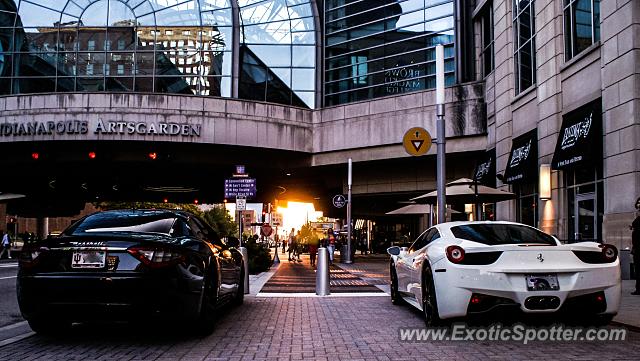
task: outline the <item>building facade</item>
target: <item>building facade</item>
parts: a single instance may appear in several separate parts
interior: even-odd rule
[[[345,178],[328,176],[351,157],[359,168],[354,177],[354,195],[363,200],[386,197],[398,201],[435,189],[434,149],[421,161],[407,156],[400,143],[405,130],[420,125],[435,135],[435,45],[445,46],[448,180],[475,176],[483,183],[514,192],[517,199],[484,206],[486,218],[518,221],[539,227],[563,240],[594,239],[629,247],[634,203],[640,195],[640,80],[637,74],[640,52],[640,2],[629,0],[379,0],[161,0],[1,0],[0,7],[0,144],[6,152],[29,152],[35,145],[66,143],[90,148],[94,144],[162,143],[203,145],[205,154],[223,154],[231,163],[236,150],[280,151],[268,161],[257,161],[254,167],[284,163],[294,155],[297,166],[331,192],[344,190]],[[375,202],[366,203],[359,215],[370,216]],[[21,167],[21,160],[4,166]],[[222,158],[212,165],[226,164]]]

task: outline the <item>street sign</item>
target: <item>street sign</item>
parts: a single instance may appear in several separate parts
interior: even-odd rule
[[[242,197],[238,197],[237,199],[236,197],[236,210],[239,211],[245,211],[246,209],[246,198]]]
[[[428,131],[423,128],[419,127],[415,127],[408,130],[405,134],[403,138],[403,145],[407,153],[413,156],[420,156],[426,154],[429,150],[431,146],[432,142],[431,136]]]
[[[346,205],[347,201],[345,197],[346,196],[339,194],[341,195],[335,195],[333,198],[333,205],[337,208],[342,208]]]
[[[256,178],[232,178],[230,179],[225,179],[225,199],[231,199],[235,198],[239,196],[243,196],[247,198],[252,198],[256,196]]]
[[[268,237],[272,234],[273,230],[273,229],[270,225],[266,224],[264,225],[262,225],[260,230],[261,234],[262,235]]]
[[[278,226],[282,225],[282,216],[281,214],[276,212],[272,212],[271,215],[271,222],[273,226]]]

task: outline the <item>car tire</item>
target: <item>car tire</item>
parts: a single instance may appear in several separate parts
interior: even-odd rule
[[[429,327],[442,325],[442,321],[439,316],[435,287],[432,273],[430,267],[426,266],[423,270],[422,275],[422,302],[423,312],[425,319],[425,324]]]
[[[403,300],[399,293],[398,288],[398,280],[396,271],[393,263],[391,261],[390,266],[390,288],[391,300],[392,304],[397,305],[402,305],[403,301]]]
[[[602,315],[597,315],[593,317],[591,323],[590,321],[590,326],[603,327],[609,325],[612,321],[615,315],[609,314],[600,314]]]
[[[210,334],[214,331],[216,319],[217,291],[216,283],[205,279],[205,287],[203,288],[202,301],[199,314],[195,322],[195,329],[197,334],[205,336]],[[212,278],[214,278],[215,270],[210,272]]]
[[[244,283],[245,273],[244,268],[241,268],[240,277],[237,290],[235,295],[231,303],[235,306],[239,306],[243,304],[244,302]]]
[[[71,322],[42,317],[34,318],[28,320],[28,324],[33,331],[39,334],[46,335],[60,335],[65,333],[69,331],[71,327]]]

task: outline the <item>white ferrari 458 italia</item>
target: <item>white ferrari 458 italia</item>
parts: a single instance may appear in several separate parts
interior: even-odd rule
[[[506,308],[518,309],[525,313],[565,313],[578,315],[583,322],[598,324],[608,323],[618,311],[621,291],[620,270],[617,250],[613,245],[585,242],[563,245],[555,238],[535,228],[522,224],[507,222],[450,222],[433,226],[420,235],[409,248],[391,247],[387,250],[391,257],[390,264],[391,298],[394,305],[405,301],[423,311],[427,325],[438,325],[442,320],[502,310]]]

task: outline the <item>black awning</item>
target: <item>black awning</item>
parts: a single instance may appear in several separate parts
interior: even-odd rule
[[[496,148],[486,151],[478,160],[476,167],[474,171],[474,179],[480,184],[487,185],[485,186],[495,187],[496,164],[495,149]]]
[[[513,139],[512,146],[504,177],[505,183],[529,182],[535,182],[537,177],[537,128]]]
[[[580,108],[564,116],[552,161],[552,168],[557,170],[590,163],[600,157],[602,153],[602,119],[600,102],[596,101]]]

